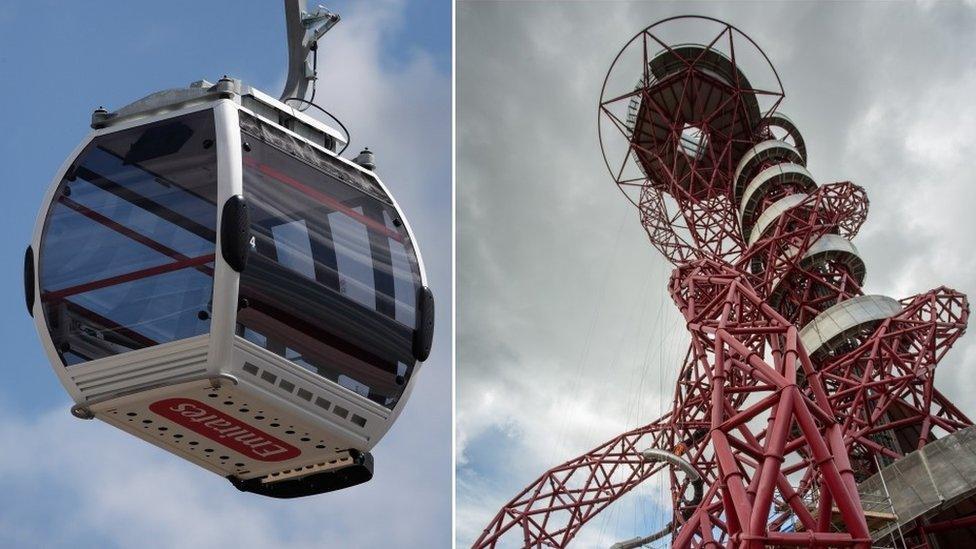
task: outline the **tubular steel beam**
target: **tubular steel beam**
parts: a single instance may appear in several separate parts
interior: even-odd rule
[[[876,472],[880,460],[898,459],[934,440],[934,427],[952,433],[973,423],[933,387],[936,366],[965,330],[970,310],[965,295],[944,287],[899,301],[884,298],[885,314],[860,309],[865,269],[850,241],[865,221],[868,201],[863,189],[847,182],[818,186],[806,170],[807,147],[795,124],[777,111],[783,90],[755,90],[737,68],[736,57],[750,47],[769,60],[749,38],[730,25],[706,17],[697,20],[721,28],[698,45],[668,46],[657,34],[673,18],[654,24],[632,38],[618,55],[606,77],[598,109],[600,140],[607,167],[618,187],[636,207],[652,245],[676,266],[668,284],[671,296],[686,322],[690,343],[675,389],[672,408],[665,416],[548,471],[500,510],[473,546],[483,548],[519,542],[524,547],[567,546],[587,521],[662,468],[642,460],[636,446],[670,449],[702,476],[703,496],[689,517],[682,514],[682,497],[691,480],[672,474],[672,547],[870,547],[871,532],[857,484]],[[929,548],[924,534],[976,526],[973,517],[917,527],[912,547]],[[610,79],[624,59],[639,59],[626,78]],[[703,134],[695,151],[682,144],[689,126]],[[806,348],[800,330],[824,332],[815,348]],[[761,218],[762,229],[744,236],[738,211],[745,211],[746,228]],[[638,81],[636,89],[610,90],[610,81]],[[628,143],[622,150],[608,151],[612,134]],[[741,188],[749,178],[762,180],[752,190]],[[640,55],[623,56],[629,48],[641,48]],[[758,99],[768,106],[755,115]],[[788,173],[790,178],[760,175]]]

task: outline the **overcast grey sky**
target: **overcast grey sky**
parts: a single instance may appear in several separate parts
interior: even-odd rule
[[[605,71],[619,48],[643,27],[674,14],[703,14],[726,20],[752,37],[769,55],[787,91],[781,109],[797,123],[806,140],[810,170],[820,183],[849,180],[866,188],[871,202],[868,220],[855,241],[867,265],[866,291],[903,298],[944,284],[976,296],[976,257],[973,253],[976,188],[972,165],[976,154],[976,8],[972,2],[864,3],[540,3],[461,2],[457,9],[457,461],[457,542],[468,546],[502,504],[549,467],[584,452],[616,434],[654,420],[670,401],[674,378],[688,340],[664,285],[671,266],[650,246],[633,209],[613,185],[600,156],[596,132],[596,106]],[[668,515],[652,502],[662,496],[659,485],[643,488],[593,521],[578,536],[579,546],[605,546],[617,539],[646,533]],[[965,336],[939,368],[936,384],[968,414],[976,415],[976,335]]]

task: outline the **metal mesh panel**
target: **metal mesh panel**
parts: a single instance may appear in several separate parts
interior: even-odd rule
[[[899,520],[872,532],[872,537],[876,539],[919,517],[950,506],[956,502],[973,494],[976,489],[976,427],[970,427],[926,445],[922,450],[912,453],[886,467],[859,485],[859,492],[866,511],[888,511],[892,509]]]

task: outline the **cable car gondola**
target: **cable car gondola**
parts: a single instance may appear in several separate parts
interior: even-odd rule
[[[26,302],[54,371],[76,404],[71,411],[77,418],[99,419],[229,479],[240,490],[276,497],[297,497],[341,489],[370,480],[374,468],[370,451],[391,426],[407,402],[420,363],[429,356],[433,325],[433,301],[414,236],[399,206],[373,171],[372,154],[365,150],[354,162],[340,156],[349,136],[238,80],[225,77],[214,84],[200,80],[186,88],[157,92],[112,113],[99,108],[92,116],[92,131],[62,166],[46,196],[25,259]],[[307,59],[321,37],[339,18],[323,9],[306,14],[302,0],[285,0],[291,60],[284,98],[303,97],[315,74]]]

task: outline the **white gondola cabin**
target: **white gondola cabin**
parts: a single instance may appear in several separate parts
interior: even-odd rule
[[[100,419],[225,477],[241,490],[277,497],[295,497],[338,489],[368,481],[372,475],[371,449],[383,437],[407,402],[419,365],[430,353],[434,307],[415,240],[400,208],[372,170],[336,155],[345,138],[338,131],[236,80],[224,78],[216,84],[202,83],[154,94],[113,113],[95,111],[90,134],[59,171],[45,199],[25,261],[26,302],[54,371],[76,404],[71,411],[78,417]]]

